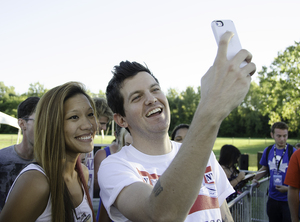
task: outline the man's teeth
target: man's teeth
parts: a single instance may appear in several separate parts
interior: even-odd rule
[[[157,108],[153,110],[148,113],[147,116],[148,117],[153,114],[157,112],[160,112],[161,110],[161,108]]]

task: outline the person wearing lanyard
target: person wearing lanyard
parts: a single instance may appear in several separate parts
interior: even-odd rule
[[[268,193],[269,197],[267,203],[267,212],[270,222],[278,222],[282,221],[287,222],[291,221],[290,211],[288,204],[287,195],[288,187],[284,182],[289,162],[288,149],[293,149],[293,153],[296,149],[288,144],[286,142],[288,138],[288,125],[283,122],[277,122],[272,125],[271,132],[271,136],[275,141],[275,143],[268,152],[268,148],[265,149],[261,158],[260,163],[262,166],[256,175],[251,183],[255,183],[259,186],[258,180],[265,176],[269,174],[270,176],[269,191]]]

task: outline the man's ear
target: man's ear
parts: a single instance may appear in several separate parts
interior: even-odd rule
[[[22,130],[23,130],[23,129],[25,126],[25,120],[24,120],[21,118],[18,119],[18,124]]]
[[[272,132],[270,134],[273,139],[274,139],[274,136]]]
[[[126,119],[122,116],[120,114],[114,113],[113,118],[114,116],[114,121],[121,127],[127,128],[128,126]]]

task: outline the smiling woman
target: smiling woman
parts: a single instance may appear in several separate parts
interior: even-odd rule
[[[83,85],[76,82],[70,82],[54,88],[47,92],[38,103],[35,119],[35,132],[34,153],[36,162],[29,165],[23,169],[15,181],[11,189],[0,217],[0,221],[94,221],[94,215],[91,201],[87,187],[88,171],[86,167],[80,163],[78,157],[80,153],[84,153],[91,152],[93,148],[93,142],[97,127],[96,119],[94,115],[95,108],[93,101],[86,93]]]

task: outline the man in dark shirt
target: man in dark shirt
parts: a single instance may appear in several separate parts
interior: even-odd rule
[[[4,148],[0,150],[0,213],[5,203],[6,197],[9,190],[15,179],[24,166],[33,160],[34,131],[34,127],[35,109],[37,104],[39,100],[39,97],[29,97],[24,101],[19,104],[18,109],[18,123],[22,131],[23,135],[23,139],[21,143],[17,144]]]

